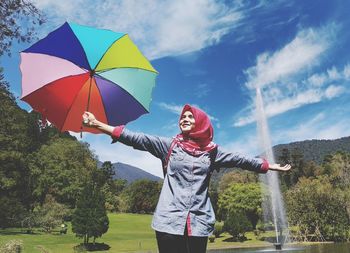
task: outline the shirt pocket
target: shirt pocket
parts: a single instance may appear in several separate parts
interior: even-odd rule
[[[169,160],[168,172],[171,176],[172,175],[176,173],[181,170],[184,166],[184,161],[185,155],[181,153],[177,153],[170,155]]]
[[[210,163],[210,158],[206,156],[202,156],[197,158],[194,163],[194,174],[199,175],[205,175],[209,173],[211,162]]]

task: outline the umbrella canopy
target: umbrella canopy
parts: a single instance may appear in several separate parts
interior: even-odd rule
[[[87,110],[93,113],[101,121],[110,125],[121,125],[136,119],[143,114],[149,112],[152,92],[155,85],[155,80],[158,73],[125,33],[118,33],[108,30],[97,29],[67,22],[21,53],[22,91],[21,99],[30,104],[32,108],[42,114],[61,131],[72,131],[76,132],[85,131],[99,133],[97,129],[82,127],[82,113]]]

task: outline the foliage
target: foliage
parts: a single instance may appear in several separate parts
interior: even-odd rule
[[[10,240],[10,241],[6,243],[3,247],[0,248],[0,253],[18,253],[22,252],[23,248],[23,244],[22,240]]]
[[[27,117],[27,113],[16,105],[15,99],[9,90],[7,82],[4,81],[2,73],[0,73],[0,115],[1,119],[0,124],[0,215],[0,221],[1,227],[9,226],[18,220],[23,211],[29,207],[30,203],[30,193],[28,180],[29,170],[26,162],[27,154],[33,151],[37,146],[37,141],[33,137],[38,130],[29,117]]]
[[[47,194],[51,194],[59,203],[65,204],[72,208],[75,207],[76,200],[83,187],[84,184],[89,181],[97,169],[96,161],[94,156],[89,149],[89,146],[85,143],[81,143],[74,140],[63,138],[59,138],[54,141],[42,146],[38,151],[31,155],[29,160],[30,172],[30,181],[34,199],[42,204]]]
[[[225,218],[223,229],[227,232],[232,236],[234,240],[242,241],[246,239],[244,234],[252,229],[252,227],[251,223],[246,215],[242,210],[238,210],[230,209],[226,219]]]
[[[325,157],[330,154],[334,153],[336,151],[350,152],[350,137],[344,137],[339,139],[331,140],[308,140],[297,142],[286,144],[282,144],[274,146],[273,149],[274,153],[277,158],[281,156],[282,149],[287,149],[292,154],[296,149],[301,154],[304,161],[312,161],[319,165],[323,162]]]
[[[221,233],[223,233],[223,224],[224,226],[223,222],[216,222],[214,226],[214,231],[213,233],[216,238],[219,238]]]
[[[216,236],[212,235],[211,234],[208,238],[210,243],[214,243],[216,238]]]
[[[327,240],[333,240],[337,241],[341,240],[345,240],[349,238],[349,231],[350,227],[349,218],[346,207],[346,200],[341,190],[333,187],[331,183],[330,178],[326,176],[322,176],[315,179],[302,178],[297,184],[296,186],[287,192],[286,197],[287,208],[291,225],[299,226],[300,229],[305,235],[318,233]]]
[[[89,240],[92,236],[94,243],[96,238],[100,237],[108,231],[109,225],[109,221],[105,207],[105,200],[103,195],[97,185],[98,184],[88,183],[84,188],[77,202],[77,206],[73,214],[72,219],[72,231],[79,237],[84,239],[84,244],[89,243]]]
[[[7,52],[10,56],[10,50],[13,41],[22,42],[29,42],[36,38],[35,35],[36,34],[35,29],[37,25],[41,25],[44,21],[44,19],[42,15],[39,11],[30,1],[26,0],[2,0],[0,3],[0,31],[1,29],[0,38],[0,56]]]
[[[45,232],[49,233],[56,227],[57,227],[64,222],[65,217],[69,214],[69,210],[65,205],[57,203],[55,199],[50,195],[47,195],[45,201],[43,205],[36,208],[34,212],[36,217],[37,223],[42,227]]]
[[[258,181],[256,174],[247,171],[239,170],[234,170],[236,171],[231,171],[227,173],[222,176],[219,182],[218,188],[218,192],[221,193],[225,191],[228,188],[234,183],[243,183],[241,184],[248,183],[257,183]]]
[[[233,183],[221,194],[219,198],[218,205],[219,209],[218,216],[225,220],[231,210],[239,211],[244,213],[250,222],[254,229],[262,213],[261,205],[262,203],[262,195],[260,185],[256,183],[249,183],[245,184],[241,183]]]
[[[161,184],[155,181],[152,181],[144,179],[135,181],[126,188],[121,195],[122,201],[124,205],[125,211],[135,213],[152,213],[156,207],[160,192]]]
[[[323,174],[324,174],[328,175],[332,184],[344,190],[349,188],[350,186],[350,153],[340,151],[333,154],[331,154],[325,157],[325,160],[323,164]]]

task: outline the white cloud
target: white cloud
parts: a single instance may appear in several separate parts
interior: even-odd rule
[[[330,42],[333,38],[334,31],[336,30],[336,26],[332,25],[318,29],[306,29],[299,32],[293,40],[282,48],[273,53],[264,53],[258,56],[256,65],[246,70],[246,74],[248,78],[246,85],[248,88],[252,89],[256,87],[260,87],[284,80],[284,79],[309,67],[318,63],[317,59],[329,48]]]
[[[193,94],[198,98],[202,98],[207,96],[211,91],[211,90],[210,86],[206,83],[202,83],[197,85],[195,90],[197,91]]]
[[[348,64],[344,67],[343,74],[345,79],[348,80],[350,79],[350,64]]]
[[[350,135],[350,130],[348,126],[350,124],[350,120],[346,117],[341,120],[333,120],[332,114],[335,112],[322,112],[310,117],[309,121],[304,121],[289,129],[274,135],[275,139],[274,140],[278,143],[285,143],[290,142],[307,140],[314,139],[335,139]]]
[[[84,25],[89,25],[121,32],[127,32],[148,58],[152,59],[170,55],[177,55],[193,51],[199,50],[220,41],[221,37],[229,32],[243,17],[243,13],[232,8],[228,8],[224,3],[216,1],[204,0],[180,0],[176,1],[166,0],[151,0],[147,1],[129,0],[113,1],[115,0],[96,1],[87,1],[79,0],[75,1],[63,0],[59,1],[47,0],[34,0],[35,5],[46,12],[50,19],[58,25],[66,20],[78,23]]]
[[[178,115],[176,116],[180,116],[181,112],[182,112],[183,106],[181,105],[167,104],[163,102],[157,104],[161,107],[161,108],[166,110],[172,113]]]
[[[267,117],[272,117],[286,112],[293,109],[299,108],[305,105],[320,102],[324,100],[329,100],[339,96],[345,92],[345,87],[343,86],[330,85],[325,90],[312,88],[300,91],[296,91],[294,95],[290,96],[286,96],[282,98],[278,99],[272,99],[265,104],[265,113]],[[240,117],[235,121],[234,126],[239,127],[252,123],[256,121],[255,111],[251,110],[248,115]]]
[[[281,49],[273,53],[265,53],[258,56],[256,65],[245,70],[247,77],[246,87],[251,89],[252,97],[256,97],[254,87],[262,87],[265,104],[265,112],[268,117],[274,116],[305,105],[320,102],[324,100],[329,100],[342,95],[345,91],[344,86],[350,75],[350,68],[348,63],[342,70],[334,66],[321,73],[312,73],[312,68],[316,65],[320,64],[322,56],[326,54],[327,49],[331,47],[335,34],[338,29],[336,25],[332,24],[318,29],[306,29],[298,33],[295,38]],[[238,127],[246,125],[255,121],[255,107],[248,105],[247,113],[235,120],[234,126]]]
[[[344,92],[345,92],[345,87],[341,86],[330,85],[327,89],[326,89],[324,94],[327,99],[331,99],[338,96]]]

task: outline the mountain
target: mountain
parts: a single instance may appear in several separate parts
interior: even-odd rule
[[[276,161],[281,156],[283,149],[288,149],[290,153],[298,149],[298,153],[302,154],[305,161],[313,161],[320,165],[323,161],[325,156],[333,153],[337,151],[341,151],[350,152],[350,137],[344,137],[339,139],[329,140],[308,140],[290,143],[288,144],[282,144],[274,146],[273,149],[275,155]]]
[[[147,179],[153,181],[160,181],[163,179],[159,177],[158,177],[143,170],[139,168],[126,164],[118,162],[112,164],[114,169],[115,173],[114,179],[120,179],[127,180],[129,184],[130,183],[140,179]],[[99,162],[99,167],[102,166],[102,162]]]
[[[313,161],[318,164],[322,163],[326,155],[334,153],[338,151],[350,152],[350,137],[344,137],[339,139],[329,140],[315,140],[317,139],[294,142],[286,144],[281,144],[273,146],[273,150],[276,162],[279,162],[279,158],[282,154],[283,149],[287,149],[289,152],[289,154],[294,154],[296,153],[301,155],[304,161]],[[233,170],[230,168],[223,168],[218,172],[214,172],[212,176],[211,180],[215,183],[219,182],[222,176],[227,173]]]

